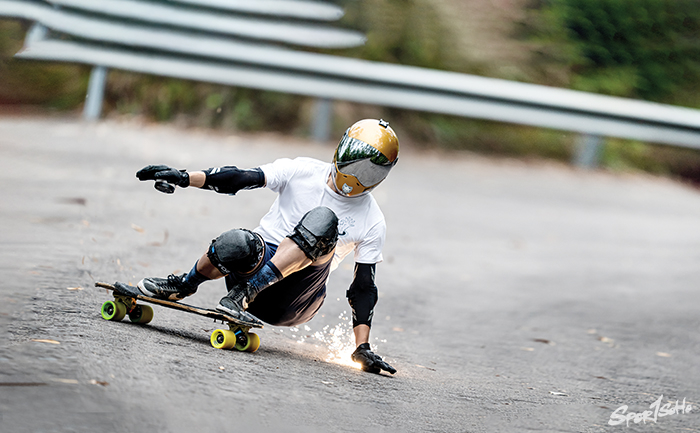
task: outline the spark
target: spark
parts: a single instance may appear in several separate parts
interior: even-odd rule
[[[307,325],[303,325],[303,329],[307,334],[300,334],[297,343],[305,343],[307,340],[312,339],[327,347],[328,351],[325,360],[327,362],[354,368],[361,369],[361,364],[352,361],[351,356],[356,349],[354,334],[352,327],[352,322],[349,318],[346,311],[337,316],[340,321],[337,325],[333,326],[329,325],[324,326],[321,331],[312,332],[312,328]],[[375,351],[379,343],[386,343],[387,339],[381,339],[375,338],[373,344]],[[290,329],[294,333],[300,331],[296,326]]]
[[[346,311],[339,315],[340,323],[334,326],[327,325],[320,331],[315,332],[311,337],[327,346],[328,352],[325,361],[331,363],[347,366],[359,369],[361,365],[352,361],[351,356],[355,349],[354,338],[351,323],[346,315]]]

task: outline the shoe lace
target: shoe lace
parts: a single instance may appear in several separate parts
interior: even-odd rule
[[[177,275],[171,274],[169,275],[168,276],[168,284],[178,285],[182,283],[182,275]]]
[[[177,276],[173,274],[169,274],[167,278],[168,285],[177,289],[183,289],[184,275]]]

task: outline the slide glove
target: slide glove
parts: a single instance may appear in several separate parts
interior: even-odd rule
[[[377,374],[384,370],[392,374],[396,374],[396,370],[382,359],[382,358],[371,351],[369,343],[363,343],[357,347],[351,356],[352,360],[361,364],[363,371],[369,372]]]
[[[189,186],[189,174],[184,170],[178,170],[165,165],[149,165],[140,170],[136,174],[137,178],[142,181],[151,180],[156,180],[155,188],[162,192],[169,193],[175,192],[171,185],[176,185],[184,188]]]

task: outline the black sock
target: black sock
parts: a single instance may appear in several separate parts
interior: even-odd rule
[[[182,281],[196,289],[200,284],[210,279],[208,278],[197,271],[196,267],[197,269],[198,260],[193,267],[185,277]]]
[[[267,262],[261,269],[261,270],[248,280],[248,284],[254,293],[252,293],[253,297],[258,293],[268,287],[283,279],[282,275],[278,268],[271,262]]]

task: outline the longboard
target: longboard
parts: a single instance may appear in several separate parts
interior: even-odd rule
[[[212,332],[210,339],[212,346],[219,349],[235,349],[242,351],[254,352],[260,347],[260,340],[256,333],[249,332],[251,328],[262,328],[263,325],[244,322],[216,310],[206,309],[182,303],[145,296],[135,287],[119,282],[112,284],[97,281],[94,286],[113,291],[114,300],[104,302],[101,309],[102,316],[105,320],[114,321],[120,321],[128,316],[131,322],[141,324],[149,323],[154,317],[153,308],[147,305],[137,303],[137,300],[210,318],[228,325],[229,329],[217,329]]]

